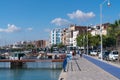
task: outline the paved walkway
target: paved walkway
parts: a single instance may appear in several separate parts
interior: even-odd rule
[[[84,58],[81,58],[77,55],[74,59],[69,62],[67,68],[67,70],[69,71],[65,72],[62,71],[60,76],[58,80],[119,80],[119,79],[110,74],[97,66]]]
[[[104,70],[108,72],[116,77],[120,79],[120,65],[119,67],[110,63],[107,63],[103,61],[101,61],[98,59],[96,59],[92,57],[88,56],[84,56],[86,59],[90,61]]]

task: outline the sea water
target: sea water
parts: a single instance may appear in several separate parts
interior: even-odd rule
[[[35,68],[29,69],[13,69],[5,68],[7,69],[4,68],[2,69],[0,69],[0,80],[58,80],[59,74],[60,76],[61,69],[41,69],[43,68],[39,69],[40,68],[36,69]]]

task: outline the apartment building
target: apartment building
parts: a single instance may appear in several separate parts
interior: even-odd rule
[[[35,46],[38,48],[45,48],[46,46],[46,40],[38,40],[36,41],[35,42]]]
[[[50,37],[50,41],[51,45],[53,45],[61,43],[61,29],[57,28],[52,30],[51,29]]]
[[[60,29],[57,28],[52,30],[51,32],[51,36],[50,40],[51,44],[58,44],[62,42],[64,45],[69,46],[77,46],[77,41],[76,40],[77,36],[83,34],[87,34],[88,29],[87,31],[88,27],[89,26],[82,26],[70,25],[68,28]],[[89,31],[93,36],[98,35],[100,35],[101,31],[100,32],[100,27],[98,24],[97,26],[93,26],[89,27]],[[110,23],[106,23],[102,25],[102,34],[105,35],[107,34],[107,28],[109,24]]]
[[[92,36],[99,35],[101,34],[100,26],[98,25],[94,26],[92,26],[90,32],[92,35]],[[104,23],[106,24],[102,24],[102,31],[102,35],[107,35],[107,30],[109,23]]]
[[[71,26],[65,29],[63,29],[62,38],[62,43],[63,43],[67,46],[77,46],[77,42],[76,39],[78,35],[86,33],[87,30],[85,29],[87,29],[86,26],[82,26],[70,25]]]
[[[66,33],[68,28],[64,28],[63,30],[62,28],[61,35],[61,40],[62,44],[67,45],[66,40],[67,40],[66,37],[67,39],[66,35],[68,35]]]

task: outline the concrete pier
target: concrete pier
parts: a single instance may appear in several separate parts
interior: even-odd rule
[[[44,60],[36,59],[25,59],[23,60],[0,60],[0,68],[48,68],[55,69],[60,68],[61,70],[62,66],[63,59],[42,59]]]
[[[58,80],[119,80],[119,79],[107,72],[102,69],[86,59],[82,57],[81,59],[79,55],[78,55],[74,57],[74,59],[69,62],[67,66],[67,72],[62,71],[60,75]]]
[[[10,66],[11,69],[18,68],[23,68],[24,62],[9,62],[11,63]]]

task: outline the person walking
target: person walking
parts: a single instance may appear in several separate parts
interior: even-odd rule
[[[83,53],[81,51],[80,56],[82,58]]]
[[[78,53],[80,56],[81,57],[82,57],[82,53],[84,53],[79,50]]]
[[[70,60],[72,60],[72,54],[70,53],[69,52],[66,56],[66,57],[63,62],[63,67],[65,73],[67,70],[67,65]]]
[[[82,57],[82,53],[83,53],[79,48],[78,53],[80,56],[81,57]]]

